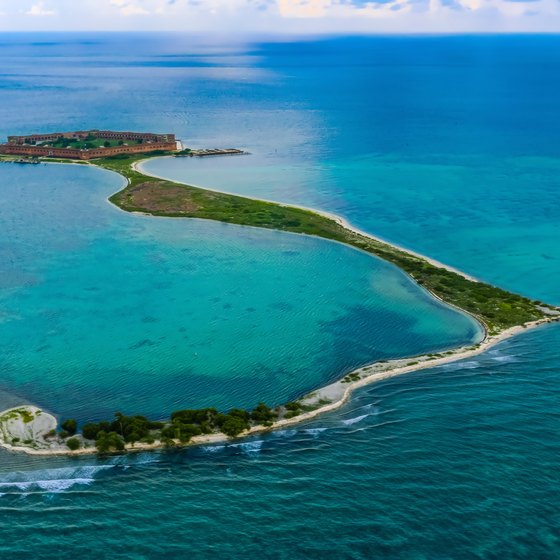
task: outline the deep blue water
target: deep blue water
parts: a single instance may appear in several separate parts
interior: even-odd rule
[[[176,36],[7,36],[0,36],[0,133],[97,127],[170,130],[192,146],[240,146],[254,155],[240,158],[149,163],[157,171],[202,185],[313,205],[343,214],[361,227],[521,293],[560,303],[557,279],[560,267],[558,184],[560,37],[361,38],[269,44],[222,45]],[[287,558],[557,558],[560,554],[559,511],[560,328],[550,326],[514,339],[473,360],[401,377],[360,390],[343,410],[296,429],[231,445],[113,459],[41,460],[0,453],[0,537],[9,558],[179,558],[240,557]],[[208,225],[195,226],[217,253],[244,244],[241,227],[220,236]],[[263,242],[263,252],[274,261],[275,241],[258,232],[247,243]],[[46,237],[55,243],[81,242],[61,233],[73,229],[70,222]],[[31,207],[48,211],[54,183],[42,183],[49,196]],[[347,324],[340,334],[354,341],[360,335]],[[134,230],[146,247],[156,234]],[[18,271],[4,263],[3,285]],[[91,192],[91,205],[101,210],[104,199]],[[338,291],[322,305],[340,305]],[[106,224],[88,224],[89,228],[115,232]],[[3,226],[3,242],[14,229]],[[0,169],[0,179],[16,171]],[[267,262],[254,265],[264,275]],[[31,259],[29,271],[42,265]],[[158,242],[172,243],[172,234]],[[75,188],[86,188],[76,177]]]

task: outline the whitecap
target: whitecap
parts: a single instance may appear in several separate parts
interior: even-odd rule
[[[319,435],[321,433],[327,430],[326,426],[321,428],[313,428],[304,430],[305,432],[306,433],[314,436],[315,437]]]
[[[504,363],[516,362],[517,361],[516,357],[509,355],[497,355],[499,356],[494,356],[492,359],[497,362]]]
[[[438,367],[450,370],[477,369],[481,364],[477,361],[469,361],[465,362],[455,362],[447,364],[443,364]]]
[[[20,490],[26,492],[37,490],[44,491],[50,493],[58,493],[67,490],[76,485],[90,485],[95,480],[92,478],[71,478],[69,479],[43,479],[24,481],[4,482],[0,483],[0,487],[7,489]]]
[[[201,451],[208,453],[215,453],[223,451],[225,449],[225,445],[215,445],[213,446],[205,446],[201,447]]]
[[[369,416],[369,414],[365,414],[356,417],[344,420],[342,420],[342,423],[345,425],[351,425],[356,423],[359,422],[365,418]]]
[[[32,471],[23,471],[6,474],[0,477],[0,488],[14,491],[17,490],[24,492],[39,491],[50,493],[56,493],[65,491],[76,485],[88,485],[94,482],[96,474],[100,471],[111,467],[111,465],[87,465],[79,467],[70,467]]]
[[[297,430],[293,429],[291,430],[282,430],[274,432],[274,436],[278,437],[287,438],[295,436],[297,434]]]
[[[253,454],[258,453],[261,449],[264,442],[263,440],[257,440],[236,444],[231,444],[230,447],[238,447],[244,452],[248,454]]]

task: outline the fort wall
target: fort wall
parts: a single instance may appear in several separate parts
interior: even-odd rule
[[[70,148],[59,148],[36,146],[25,144],[17,144],[9,143],[0,145],[0,154],[45,157],[62,158],[86,160],[121,154],[127,154],[153,152],[158,150],[167,151],[176,151],[176,142],[153,142],[151,143],[142,144],[131,146],[118,146],[105,148],[103,147],[86,150],[82,150]]]
[[[87,131],[59,132],[44,134],[36,134],[17,136],[14,135],[8,136],[8,143],[21,144],[36,142],[55,142],[60,138],[80,140],[85,140],[90,136],[100,139],[115,140],[123,140],[151,142],[155,143],[168,142],[176,142],[175,134],[160,134],[139,132],[99,130],[89,130]]]

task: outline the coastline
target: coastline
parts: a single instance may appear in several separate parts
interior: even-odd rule
[[[444,304],[450,306],[467,315],[483,328],[483,336],[479,342],[445,351],[374,363],[360,367],[346,374],[342,378],[298,399],[307,410],[296,416],[281,419],[268,426],[260,425],[254,426],[234,438],[229,437],[222,433],[195,436],[187,443],[175,442],[177,448],[226,442],[299,424],[340,408],[347,402],[353,391],[369,384],[415,371],[436,367],[480,354],[499,343],[530,329],[560,320],[560,313],[555,307],[548,316],[516,326],[505,329],[497,334],[490,334],[488,327],[481,318],[466,310],[445,300],[419,284],[433,297]],[[481,282],[461,271],[418,253],[392,243],[354,227],[345,219],[334,214],[302,206],[287,204],[250,197],[244,197],[252,200],[262,202],[270,202],[279,206],[302,209],[333,221],[348,231],[381,243],[413,256],[424,260],[433,266],[455,273],[472,282]],[[10,445],[0,440],[0,446],[10,451],[44,456],[55,455],[75,456],[95,454],[99,453],[95,447],[81,448],[73,451],[66,448],[52,448],[36,449],[29,447]],[[137,452],[164,449],[168,446],[158,441],[150,444],[139,443],[125,445],[125,452]],[[132,170],[147,176],[167,181],[167,178],[147,173],[139,167],[147,158],[131,164]],[[203,187],[196,187],[204,190],[224,194],[232,194]],[[124,180],[126,185],[130,184],[130,179],[116,171]]]
[[[386,362],[378,362],[355,369],[342,378],[303,397],[299,401],[307,405],[329,400],[315,408],[293,417],[276,421],[270,426],[259,425],[251,428],[238,436],[231,438],[222,433],[195,436],[187,443],[175,442],[177,449],[203,445],[226,443],[258,434],[271,432],[306,422],[324,414],[338,409],[345,405],[355,390],[377,382],[420,370],[434,368],[481,354],[500,343],[522,333],[546,324],[558,322],[559,317],[550,317],[508,329],[496,335],[487,334],[481,342],[468,346],[464,346],[438,354],[439,358],[429,354],[391,360]],[[74,451],[67,449],[36,449],[21,446],[15,447],[0,441],[0,447],[12,452],[20,452],[36,456],[78,456],[99,454],[95,447],[80,448]],[[168,449],[163,443],[157,441],[150,444],[142,443],[126,444],[124,452],[141,452]],[[360,377],[347,383],[343,380],[356,375]]]
[[[297,204],[289,204],[273,200],[248,196],[198,185],[191,183],[187,185],[200,189],[221,194],[240,196],[247,199],[262,202],[268,202],[283,207],[290,207],[311,212],[320,216],[331,219],[348,231],[387,245],[416,257],[420,258],[435,266],[457,274],[468,280],[479,283],[478,279],[458,269],[405,247],[399,245],[385,239],[362,230],[352,225],[346,218],[330,212]],[[135,171],[147,176],[166,181],[171,181],[166,177],[147,172],[142,167],[143,163],[150,160],[171,158],[175,156],[161,156],[154,158],[146,158],[132,163],[131,168]],[[173,182],[185,184],[180,181]]]

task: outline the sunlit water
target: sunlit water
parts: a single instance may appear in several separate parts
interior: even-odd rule
[[[174,131],[191,146],[242,146],[254,155],[235,159],[152,161],[146,169],[197,184],[323,208],[342,214],[361,227],[516,291],[559,304],[558,183],[559,111],[557,101],[560,39],[553,37],[497,37],[369,39],[227,47],[195,44],[179,37],[2,37],[1,132],[102,127]],[[557,558],[560,553],[558,507],[560,496],[558,415],[559,327],[553,326],[520,336],[475,359],[397,378],[360,390],[343,410],[294,429],[230,445],[112,459],[48,460],[0,454],[0,537],[9,558],[211,558]],[[48,168],[0,169],[0,178],[16,172],[25,178],[2,184],[18,211],[32,213],[25,228],[3,203],[2,215],[18,238],[2,237],[1,248],[20,252],[3,261],[2,285],[19,311],[30,344],[10,339],[22,375],[6,374],[6,387],[89,416],[105,398],[108,410],[132,401],[145,410],[168,410],[182,376],[155,368],[164,383],[147,398],[148,370],[129,390],[130,401],[110,390],[97,395],[87,376],[65,364],[68,351],[92,359],[87,345],[98,345],[109,311],[130,327],[113,331],[131,343],[95,358],[106,364],[139,350],[148,364],[154,347],[146,343],[134,350],[128,347],[163,332],[161,359],[173,370],[172,347],[187,352],[163,322],[172,321],[167,300],[186,276],[194,284],[202,272],[228,270],[219,279],[252,287],[226,298],[241,325],[254,313],[260,331],[270,315],[284,320],[277,332],[278,343],[291,338],[295,317],[308,318],[293,358],[285,348],[286,363],[300,365],[307,373],[289,380],[290,366],[274,370],[274,384],[241,370],[238,385],[215,390],[215,400],[229,406],[232,394],[240,404],[267,392],[272,400],[300,391],[371,353],[372,347],[410,350],[445,320],[431,306],[422,326],[404,321],[402,329],[381,329],[379,301],[403,319],[411,314],[404,293],[419,305],[424,298],[389,267],[356,252],[316,240],[201,222],[153,220],[121,215],[103,200],[118,184],[113,176],[86,169]],[[76,331],[76,310],[91,311],[92,328],[45,352],[45,380],[30,375],[38,363],[36,343],[49,322],[68,327],[62,338]],[[317,306],[264,312],[270,278],[282,277],[282,301],[293,301],[297,265],[302,268],[303,300],[312,296]],[[200,307],[184,295],[176,309],[201,308],[190,320],[203,321],[209,308],[222,317],[208,297],[217,276],[199,287]],[[213,380],[205,373],[186,389],[194,401],[208,392]],[[88,398],[79,400],[48,362],[65,369]],[[32,315],[50,291],[61,315]],[[97,383],[116,386],[128,378],[105,371]],[[214,255],[193,273],[184,264],[197,255]],[[114,287],[111,308],[91,287]],[[368,309],[357,317],[348,302],[358,299]],[[313,356],[320,356],[324,370],[314,371]],[[332,312],[345,319],[335,326],[328,318]],[[105,267],[121,282],[106,282]],[[187,245],[195,254],[179,255],[179,247]],[[256,260],[252,269],[243,265],[250,254]],[[220,319],[219,333],[234,328]],[[255,348],[274,348],[251,338]],[[282,353],[266,355],[268,365]],[[78,188],[79,200],[66,194]],[[49,196],[31,196],[40,188]],[[27,192],[14,196],[15,185]]]

